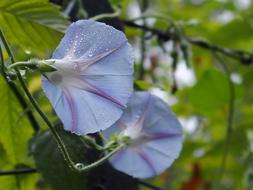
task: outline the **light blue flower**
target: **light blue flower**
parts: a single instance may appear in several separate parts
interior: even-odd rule
[[[136,92],[131,99],[128,106],[120,120],[119,120],[109,129],[105,130],[104,134],[108,137],[118,131],[120,138],[129,137],[129,145],[109,159],[110,162],[116,169],[135,177],[140,178],[147,178],[158,175],[170,166],[179,155],[182,147],[182,128],[175,116],[169,109],[167,104],[157,97],[147,92]]]
[[[58,70],[54,72],[48,73],[42,79],[42,84],[44,91],[64,125],[64,129],[80,135],[89,133],[93,133],[107,128],[116,122],[120,117],[132,93],[133,76],[133,51],[126,38],[122,32],[117,30],[112,27],[99,22],[88,20],[80,20],[70,25],[59,45],[53,54],[52,59],[55,63],[54,65]]]

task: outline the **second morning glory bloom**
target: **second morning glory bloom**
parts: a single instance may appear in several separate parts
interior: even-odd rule
[[[127,146],[109,159],[110,163],[117,169],[134,177],[139,178],[147,178],[158,175],[170,166],[179,155],[182,147],[182,128],[175,116],[169,109],[167,104],[157,97],[147,92],[136,92],[131,99],[128,106],[120,120],[119,120],[110,128],[103,133],[108,137],[117,132],[122,140],[126,137],[129,138]]]
[[[64,125],[65,130],[81,135],[92,133],[108,128],[119,119],[122,114],[122,109],[126,108],[126,105],[132,93],[133,76],[133,51],[126,38],[122,32],[117,30],[112,27],[102,23],[90,20],[80,20],[70,25],[59,45],[53,54],[50,60],[55,61],[54,66],[58,71],[46,73],[46,77],[43,77],[42,82],[43,89]]]

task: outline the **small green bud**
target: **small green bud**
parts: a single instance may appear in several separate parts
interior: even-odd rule
[[[54,68],[53,64],[55,63],[55,61],[49,60],[41,60],[37,62],[37,68],[42,72],[52,72],[57,70],[55,66]]]

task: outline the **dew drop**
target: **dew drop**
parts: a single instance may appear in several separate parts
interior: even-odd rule
[[[78,164],[75,164],[75,168],[79,170],[84,168],[84,164],[80,163],[76,163]]]

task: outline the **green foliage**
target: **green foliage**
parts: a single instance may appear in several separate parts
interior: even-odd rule
[[[192,103],[194,108],[198,113],[202,113],[211,112],[221,108],[228,103],[229,99],[229,89],[228,80],[226,76],[222,73],[218,71],[212,70],[207,70],[199,80],[197,84],[191,90],[189,99]]]
[[[11,91],[8,86],[5,80],[1,76],[0,81],[0,86],[1,90],[0,98],[3,103],[1,106],[1,113],[0,117],[1,123],[0,134],[1,132],[0,141],[4,147],[5,153],[8,158],[9,163],[13,165],[20,163],[27,163],[27,143],[29,139],[32,135],[32,129],[29,125],[29,123],[26,117],[26,112],[20,108],[20,106],[16,98]]]
[[[28,166],[32,164],[32,160],[28,156],[28,142],[32,135],[32,129],[28,121],[26,116],[26,112],[21,108],[16,98],[8,86],[5,80],[0,75],[0,93],[1,107],[0,122],[1,120],[0,129],[0,142],[2,146],[1,155],[1,161],[0,170],[8,170],[17,168],[20,164]],[[36,177],[32,175],[30,176],[18,177],[12,176],[4,177],[0,177],[0,189],[16,190],[18,186],[20,190],[34,189],[34,185]]]
[[[200,168],[199,179],[207,184],[220,183],[218,190],[238,190],[245,189],[249,190],[253,188],[253,145],[252,131],[253,121],[253,93],[252,89],[253,71],[251,66],[242,66],[239,62],[223,57],[225,63],[232,74],[237,76],[240,80],[234,82],[236,92],[233,125],[230,142],[227,146],[228,154],[223,175],[219,176],[221,169],[227,135],[228,109],[230,97],[228,78],[212,55],[212,51],[188,44],[191,64],[188,69],[194,73],[196,81],[191,84],[180,84],[180,79],[187,79],[187,74],[179,72],[174,82],[170,48],[171,41],[158,43],[156,35],[152,36],[146,33],[145,38],[146,46],[145,61],[145,77],[140,80],[135,80],[135,90],[148,90],[160,87],[166,92],[162,94],[170,103],[177,116],[187,121],[183,122],[184,132],[184,146],[180,157],[171,168],[161,176],[151,179],[153,183],[166,189],[182,190],[183,184],[191,181],[194,174],[193,165],[197,164]],[[62,157],[56,144],[49,131],[42,132],[33,137],[32,129],[26,117],[26,110],[22,110],[16,98],[9,88],[5,80],[0,75],[0,170],[8,170],[26,166],[38,168],[40,174],[31,174],[16,176],[0,176],[0,190],[41,190],[45,181],[50,186],[45,189],[65,190],[70,189],[76,190],[83,189],[87,184],[87,175],[82,175],[70,171]],[[200,1],[186,0],[147,0],[148,4],[146,14],[158,13],[173,20],[174,24],[180,25],[184,34],[189,37],[194,37],[207,40],[216,45],[233,49],[252,50],[253,44],[253,31],[252,18],[253,4],[245,8],[238,7],[237,0],[204,0]],[[32,57],[48,58],[60,40],[69,21],[62,14],[60,8],[46,0],[0,0],[0,26],[11,45],[14,54],[18,60],[25,60]],[[86,147],[76,136],[58,129],[66,144],[75,162],[85,162]],[[31,91],[52,122],[57,119],[40,88],[40,81],[37,77],[29,75],[27,80]],[[121,5],[122,11],[120,16],[121,20],[128,20],[137,16],[140,9],[139,4],[143,1],[127,0],[129,1],[110,0],[111,5]],[[125,32],[136,53],[135,62],[136,60],[135,71],[138,77],[140,50],[140,39],[143,31],[125,25]],[[172,23],[163,19],[152,18],[146,23],[151,27],[167,32]],[[31,148],[36,167],[28,154],[28,143],[33,138]],[[171,94],[171,90],[177,82],[178,90],[175,94]],[[233,17],[227,20],[222,17],[224,13]],[[186,190],[197,190],[202,188],[197,186]],[[182,52],[180,52],[180,60],[184,62]],[[102,8],[102,2],[97,9]],[[64,1],[65,5],[71,1]],[[195,119],[192,125],[191,119]]]
[[[67,21],[61,14],[58,7],[48,2],[48,0],[0,0],[0,27],[6,35],[7,39],[14,45],[23,49],[23,53],[35,54],[41,57],[46,54],[45,52],[51,53],[58,43],[62,35],[62,30],[66,27]]]
[[[33,139],[32,146],[32,152],[36,162],[36,166],[41,173],[46,182],[50,184],[56,190],[67,190],[72,189],[74,190],[85,189],[86,180],[85,179],[86,173],[78,173],[71,170],[68,166],[66,162],[63,158],[61,153],[55,140],[49,130],[44,132],[40,133]],[[77,135],[75,135],[68,132],[63,131],[60,127],[58,130],[60,135],[65,143],[68,150],[69,150],[71,157],[75,163],[85,163],[85,153],[87,150],[87,148]]]
[[[134,82],[134,86],[136,90],[147,90],[151,88],[152,86],[153,85],[149,83],[141,80],[135,80]]]

